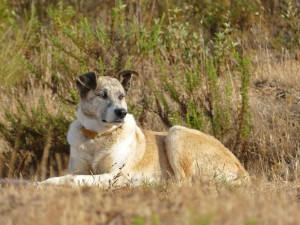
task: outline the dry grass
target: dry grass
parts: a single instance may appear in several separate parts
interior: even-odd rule
[[[299,62],[291,60],[276,63],[269,61],[262,63],[257,69],[254,76],[250,93],[251,107],[253,115],[253,129],[251,138],[252,146],[249,146],[249,151],[251,156],[248,161],[250,170],[255,174],[262,174],[269,179],[282,180],[295,180],[299,181],[299,153],[300,128],[299,124],[300,102],[300,79],[299,81],[300,69]]]
[[[84,188],[73,189],[66,187],[48,187],[41,190],[31,187],[17,187],[11,186],[0,188],[0,223],[4,225],[13,224],[28,224],[32,225],[39,224],[111,224],[156,224],[178,224],[182,225],[207,224],[239,224],[296,224],[300,222],[299,205],[299,184],[291,183],[271,183],[260,180],[254,182],[252,186],[248,188],[231,189],[215,192],[207,186],[198,184],[192,187],[178,187],[175,183],[167,186],[143,187],[135,189],[123,189],[115,191],[102,191],[97,188]]]

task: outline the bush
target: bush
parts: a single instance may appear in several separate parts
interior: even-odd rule
[[[36,177],[44,179],[47,176],[60,173],[65,169],[68,161],[69,147],[66,141],[66,131],[68,128],[70,121],[68,117],[66,108],[61,106],[57,112],[51,113],[47,107],[44,98],[40,97],[39,102],[36,108],[29,106],[24,102],[20,100],[17,103],[17,113],[5,111],[5,119],[6,123],[0,123],[0,132],[8,143],[13,147],[12,151],[6,152],[2,158],[6,166],[2,165],[2,176],[11,178],[18,177]]]

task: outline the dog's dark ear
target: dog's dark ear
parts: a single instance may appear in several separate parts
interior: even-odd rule
[[[88,72],[88,73],[81,75],[76,79],[76,83],[81,97],[85,97],[87,93],[91,90],[95,90],[97,86],[97,81],[96,74],[92,72]]]
[[[124,70],[126,71],[121,71],[118,75],[120,81],[125,91],[128,92],[130,90],[132,75],[138,75],[136,76],[140,75],[135,71],[129,70]]]

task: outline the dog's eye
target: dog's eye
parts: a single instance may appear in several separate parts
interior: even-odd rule
[[[100,97],[103,99],[107,99],[108,97],[108,95],[106,91],[102,91],[96,95]]]
[[[125,95],[124,94],[120,94],[118,98],[120,99],[118,100],[120,100],[124,99]]]

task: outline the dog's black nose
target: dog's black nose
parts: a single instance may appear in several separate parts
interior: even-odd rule
[[[126,116],[127,112],[124,108],[117,108],[119,109],[115,109],[115,114],[116,114],[118,118],[122,119]]]

